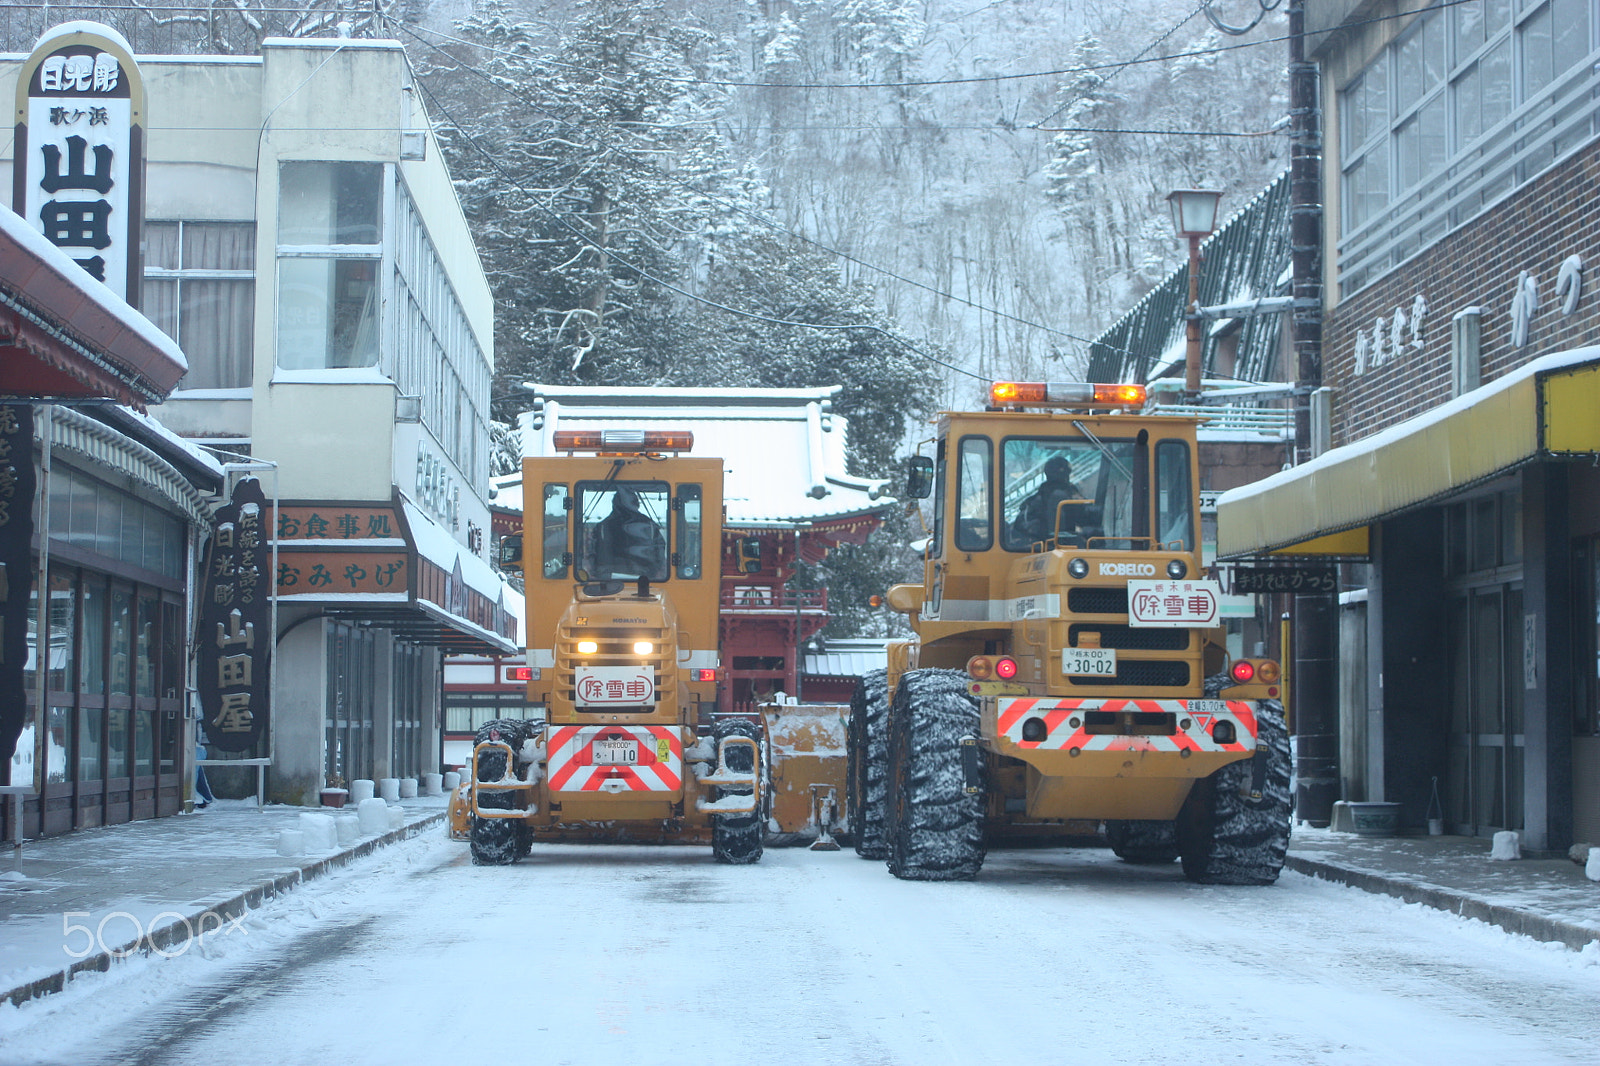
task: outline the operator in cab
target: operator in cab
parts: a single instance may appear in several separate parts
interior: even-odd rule
[[[1079,501],[1083,499],[1082,491],[1071,479],[1071,465],[1064,456],[1056,455],[1045,462],[1043,470],[1044,481],[1023,503],[1012,523],[1011,531],[1014,539],[1029,545],[1049,541],[1054,538],[1064,541],[1075,536],[1075,531],[1092,522],[1091,507],[1084,503],[1071,503],[1061,506],[1064,501]],[[1060,523],[1059,536],[1057,527],[1058,511]]]

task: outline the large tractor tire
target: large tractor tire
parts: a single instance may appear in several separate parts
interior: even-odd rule
[[[472,816],[469,840],[472,860],[475,865],[507,865],[528,854],[528,849],[523,846],[524,837],[531,848],[531,831],[520,819],[484,818]],[[514,753],[520,750],[528,734],[526,723],[518,720],[493,720],[480,727],[475,736],[475,744],[496,740],[507,744]],[[477,762],[478,781],[500,781],[507,773],[505,753],[490,749]],[[484,791],[478,795],[478,806],[485,809],[512,809],[513,793]]]
[[[858,680],[852,699],[847,748],[847,793],[848,827],[854,851],[862,858],[880,860],[887,859],[889,851],[885,830],[885,816],[887,773],[887,730],[888,706],[886,669],[869,671]]]
[[[727,815],[714,814],[712,820],[712,845],[714,858],[720,862],[731,864],[752,864],[762,858],[766,816],[763,802],[752,813]],[[749,737],[759,745],[762,739],[761,730],[753,723],[740,719],[723,719],[713,732],[714,743],[719,745],[723,738],[734,735]],[[744,744],[728,749],[728,770],[747,775],[753,768],[750,750]],[[719,787],[714,790],[713,800],[732,795],[750,795],[751,789]]]
[[[1283,865],[1290,833],[1290,749],[1281,704],[1273,699],[1259,703],[1256,757],[1231,764],[1196,783],[1177,821],[1177,838],[1185,877],[1198,883],[1229,885],[1269,885],[1276,881]]]
[[[886,834],[889,848],[888,869],[897,879],[931,881],[972,880],[980,871],[985,855],[983,816],[985,803],[981,749],[974,749],[975,791],[969,793],[962,739],[980,735],[979,707],[969,694],[966,674],[950,669],[924,669],[908,672],[900,678],[891,707],[887,731],[889,772]]]
[[[1162,864],[1171,862],[1179,857],[1175,822],[1151,820],[1109,820],[1105,826],[1106,839],[1114,854],[1123,861],[1134,864]]]

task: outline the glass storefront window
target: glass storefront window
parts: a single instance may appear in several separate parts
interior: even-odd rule
[[[137,637],[135,649],[135,695],[143,697],[154,697],[156,693],[156,679],[158,646],[156,634],[159,601],[153,596],[141,596],[139,600],[139,613],[137,623]]]
[[[78,760],[78,781],[98,781],[102,776],[103,736],[102,732],[103,708],[89,707],[79,709],[77,738]]]
[[[136,776],[148,776],[154,773],[155,730],[155,712],[147,708],[139,708],[134,711],[134,766],[133,771]]]
[[[65,707],[53,706],[48,709],[46,717],[46,766],[47,782],[60,784],[69,780],[71,751],[71,709]]]
[[[132,651],[133,621],[132,615],[133,597],[128,590],[120,588],[114,590],[111,597],[110,638],[110,695],[126,696],[131,694],[133,659]]]
[[[97,695],[105,693],[106,610],[106,592],[102,583],[92,577],[84,581],[82,633],[83,666],[80,672],[80,692]]]
[[[49,651],[47,689],[54,692],[65,692],[71,689],[74,679],[73,667],[77,644],[74,639],[76,599],[71,574],[52,571],[50,581],[49,604]]]

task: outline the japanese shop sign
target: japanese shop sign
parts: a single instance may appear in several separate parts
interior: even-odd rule
[[[29,604],[32,579],[31,539],[34,531],[33,506],[35,483],[32,408],[25,405],[0,406],[0,760],[10,759],[28,720],[24,672],[31,655],[29,627]],[[24,760],[31,763],[32,751],[24,753]],[[32,783],[18,778],[13,783]]]
[[[245,477],[236,484],[230,502],[217,510],[217,526],[209,542],[202,585],[196,648],[199,696],[208,746],[233,753],[247,750],[266,734],[269,718],[269,664],[274,642],[270,621],[270,544],[264,530],[268,508],[259,480]]]
[[[284,551],[280,542],[277,582],[278,595],[285,596],[312,594],[361,593],[406,593],[409,587],[407,554],[400,552],[312,552]]]
[[[279,506],[276,522],[276,536],[281,545],[286,542],[308,540],[348,540],[401,539],[404,535],[390,507],[367,507],[334,504],[325,506]]]
[[[1220,600],[1220,584],[1212,580],[1163,581],[1130,580],[1127,586],[1129,605],[1129,625],[1136,627],[1209,627],[1217,624]]]
[[[19,167],[13,182],[13,209],[92,275],[137,308],[141,275],[139,249],[143,209],[143,86],[126,42],[114,30],[91,23],[77,23],[45,33],[22,69],[17,90],[15,149]]]
[[[580,706],[637,706],[654,703],[655,683],[652,669],[648,667],[580,667],[576,669],[575,685],[576,704]]]
[[[1235,567],[1233,573],[1233,587],[1236,594],[1269,593],[1331,593],[1337,591],[1337,576],[1334,566],[1305,566],[1265,568]]]

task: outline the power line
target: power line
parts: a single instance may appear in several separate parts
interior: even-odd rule
[[[556,212],[538,201],[524,186],[455,119],[453,115],[423,83],[418,86],[436,109],[461,135],[471,147],[536,209],[544,213],[555,223],[589,246],[606,253],[611,261],[641,278],[695,302],[732,315],[774,325],[807,329],[848,331],[857,330],[880,334],[930,362],[978,381],[986,381],[981,376],[931,355],[890,330],[868,323],[818,323],[778,318],[721,304],[662,279],[637,266],[569,223]]]
[[[776,232],[784,234],[830,255],[940,297],[985,313],[1085,345],[1097,343],[1084,337],[991,308],[900,274],[824,244],[736,203],[711,195],[669,175],[662,176],[670,182],[731,209]],[[451,56],[453,62],[499,89],[507,95],[559,125],[582,134],[588,134],[583,128],[552,115],[524,96],[515,92],[482,69]],[[642,161],[622,147],[620,152],[637,163]],[[441,51],[440,47],[418,37],[418,42]]]

